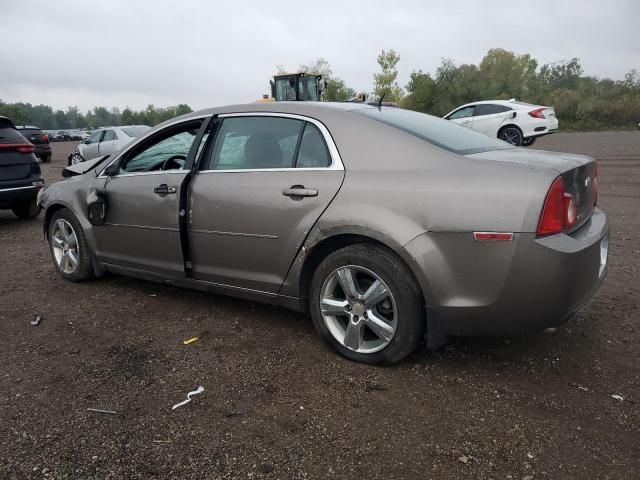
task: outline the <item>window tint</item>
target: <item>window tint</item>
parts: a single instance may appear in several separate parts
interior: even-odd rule
[[[314,125],[310,123],[306,123],[297,158],[296,167],[301,168],[317,168],[328,167],[331,163],[331,158],[323,137],[319,129]]]
[[[102,140],[103,142],[115,140],[117,139],[115,132],[112,130],[106,130],[104,136]]]
[[[406,132],[424,140],[436,146],[462,155],[509,148],[515,148],[504,142],[452,122],[436,117],[412,111],[394,108],[386,108],[379,109],[373,108],[365,108],[354,110],[354,112]]]
[[[153,137],[147,142],[135,149],[125,162],[120,168],[120,173],[146,172],[153,171],[182,169],[185,165],[187,156],[199,130],[201,122],[194,122],[188,124],[170,128]]]
[[[234,117],[224,119],[217,136],[209,163],[208,169],[222,170],[243,169],[292,168],[297,142],[303,125],[302,121],[293,119],[272,117]]]
[[[99,142],[101,137],[103,133],[103,131],[99,131],[94,133],[89,137],[89,138],[87,143],[91,144]]]
[[[456,111],[447,118],[452,119],[456,119],[465,118],[473,116],[474,110],[474,106],[470,106],[458,110]]]
[[[511,108],[502,105],[490,104],[480,104],[475,106],[474,116],[490,115],[493,114],[505,112],[511,110]]]

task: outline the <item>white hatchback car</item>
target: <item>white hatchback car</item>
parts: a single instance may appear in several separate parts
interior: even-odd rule
[[[72,165],[101,156],[113,154],[136,138],[147,132],[151,127],[144,125],[134,125],[130,126],[112,127],[99,129],[95,131],[81,142],[68,157],[68,165]]]
[[[536,138],[554,132],[558,130],[558,122],[554,108],[521,102],[512,99],[510,100],[495,100],[474,102],[460,106],[448,114],[444,118],[518,146],[528,146],[533,144]]]

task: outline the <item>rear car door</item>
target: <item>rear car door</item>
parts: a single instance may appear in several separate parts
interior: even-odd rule
[[[106,264],[159,274],[168,277],[181,278],[185,276],[178,221],[178,213],[182,184],[188,172],[185,166],[195,155],[201,136],[201,130],[206,119],[202,118],[171,125],[142,140],[114,160],[118,164],[117,172],[107,177],[102,175],[97,179],[104,182],[102,190],[106,199],[106,217],[103,225],[94,227],[99,260]]]
[[[83,146],[82,151],[82,155],[85,160],[89,160],[95,158],[99,156],[99,144],[104,134],[104,130],[100,130],[90,135],[86,142]]]
[[[472,126],[475,106],[467,106],[459,109],[453,112],[446,117],[446,119],[467,127],[471,128]]]
[[[499,129],[504,124],[504,120],[509,116],[508,112],[512,110],[506,106],[495,104],[477,104],[474,111],[472,128],[490,136],[496,137]]]
[[[111,129],[107,130],[106,129],[98,146],[98,156],[109,155],[117,151],[118,144],[118,140],[117,135],[115,131]]]
[[[210,143],[203,157],[200,170],[190,182],[190,208],[188,224],[189,244],[194,278],[219,284],[272,293],[276,293],[282,285],[291,264],[311,228],[339,190],[344,176],[344,169],[336,148],[326,127],[318,121],[294,115],[256,113],[221,116],[214,142]]]

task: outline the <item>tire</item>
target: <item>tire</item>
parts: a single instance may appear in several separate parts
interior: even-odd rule
[[[310,289],[309,304],[311,316],[315,327],[329,345],[349,360],[370,364],[393,364],[403,359],[414,351],[424,336],[426,323],[421,292],[408,268],[394,253],[381,246],[364,243],[348,246],[336,251],[323,260],[314,273]],[[363,293],[372,293],[369,297],[371,303],[367,306],[367,296]],[[350,300],[347,292],[350,288],[354,295]],[[353,283],[349,283],[348,277],[354,278]],[[370,288],[375,282],[378,288]],[[345,290],[341,285],[349,285]]]
[[[502,140],[515,146],[521,146],[523,141],[523,136],[521,131],[518,127],[514,126],[508,126],[502,128],[498,133],[498,138]]]
[[[521,146],[526,147],[528,147],[534,144],[536,140],[536,137],[529,137],[527,138],[523,138],[523,140],[521,144]]]
[[[12,207],[12,211],[15,215],[21,219],[32,219],[38,216],[40,212],[40,208],[37,204],[35,199],[16,205]]]
[[[44,155],[46,156],[42,156],[41,159],[42,163],[49,163],[51,160],[51,155]]]
[[[75,165],[84,161],[84,159],[81,154],[77,153],[72,153],[68,158],[68,166],[70,166]]]
[[[94,274],[91,263],[90,252],[83,229],[74,215],[67,209],[62,209],[55,212],[48,227],[48,241],[53,262],[61,276],[66,280],[73,282],[78,282],[94,278]],[[75,265],[70,255],[75,258]]]

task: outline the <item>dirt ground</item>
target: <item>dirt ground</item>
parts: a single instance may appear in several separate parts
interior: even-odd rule
[[[609,277],[593,301],[555,333],[508,339],[453,339],[435,354],[423,348],[398,366],[379,368],[351,363],[325,348],[307,317],[282,309],[115,276],[83,284],[65,283],[55,271],[42,233],[41,220],[19,221],[9,212],[0,212],[0,408],[0,478],[141,479],[165,478],[396,479],[640,479],[640,310],[640,132],[555,134],[536,143],[537,148],[592,154],[600,160],[601,204],[611,220]],[[58,180],[73,143],[53,144],[54,160],[43,168],[48,184]],[[189,404],[172,412],[171,407],[200,385],[206,389]],[[185,347],[183,339],[205,333],[203,340]],[[87,407],[115,410],[115,415],[88,412]],[[39,327],[29,325],[35,314],[44,316]]]

